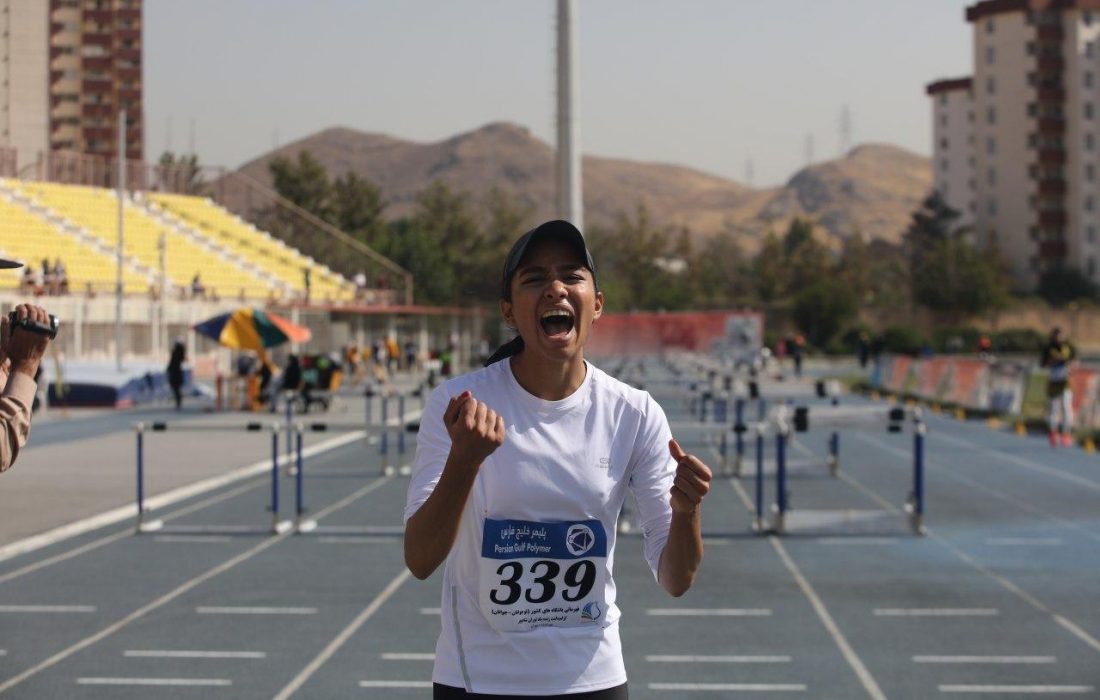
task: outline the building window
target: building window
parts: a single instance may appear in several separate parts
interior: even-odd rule
[[[1093,58],[1095,51],[1095,41],[1089,41],[1085,43],[1085,56],[1088,58]]]
[[[1085,102],[1083,107],[1084,117],[1086,119],[1092,119],[1094,110],[1092,102]]]
[[[1094,257],[1090,255],[1087,259],[1087,277],[1093,277],[1096,270]]]
[[[992,77],[988,77],[986,83],[986,89],[987,93],[991,95],[995,93],[995,79]]]
[[[947,127],[948,123],[948,119],[946,114],[941,114],[940,119],[940,125],[945,128]]]
[[[949,143],[947,138],[941,138],[940,141],[940,148],[945,150],[949,148],[948,147]]]
[[[1091,11],[1085,10],[1082,15],[1082,19],[1085,26],[1091,26],[1093,19],[1093,15]]]
[[[949,163],[948,159],[945,158],[941,160],[941,170],[946,173],[948,171],[949,167]]]
[[[990,216],[995,216],[997,213],[997,203],[995,199],[989,199],[987,207],[987,211]]]
[[[1088,195],[1085,199],[1084,204],[1085,211],[1090,212],[1094,211],[1094,199],[1092,195]]]
[[[996,123],[996,109],[990,106],[987,110],[987,124],[991,125]]]
[[[1093,224],[1086,227],[1086,233],[1088,242],[1093,243],[1096,241],[1096,228]]]
[[[994,186],[996,183],[996,169],[990,167],[987,173],[987,181],[990,186]]]
[[[1086,132],[1084,136],[1084,143],[1086,150],[1090,150],[1090,151],[1094,149],[1094,135],[1090,132]]]
[[[996,141],[992,136],[987,138],[986,148],[987,154],[991,155],[996,153]]]
[[[1083,76],[1083,86],[1086,88],[1091,88],[1093,84],[1093,76],[1091,71],[1084,71]]]
[[[1085,165],[1084,173],[1086,181],[1090,182],[1094,181],[1095,175],[1095,167],[1091,162]]]
[[[986,20],[985,28],[987,34],[992,34],[994,31],[994,18],[990,18]]]
[[[993,64],[995,61],[995,50],[993,46],[990,46],[986,48],[985,56],[987,64]]]

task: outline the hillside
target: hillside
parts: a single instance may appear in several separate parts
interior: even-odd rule
[[[688,227],[696,236],[705,237],[724,231],[738,232],[746,248],[752,250],[767,229],[781,231],[792,216],[810,216],[826,231],[839,240],[858,228],[867,238],[898,242],[911,214],[932,186],[929,159],[889,145],[863,145],[843,157],[800,170],[783,187],[755,188],[682,166],[585,156],[583,160],[586,223],[590,226],[610,223],[619,212],[632,212],[639,201],[644,202],[658,223]],[[267,163],[275,157],[295,157],[300,150],[308,150],[335,176],[351,171],[380,185],[386,198],[389,218],[410,213],[417,193],[437,178],[478,198],[494,184],[535,206],[535,219],[552,216],[554,196],[553,149],[524,128],[510,123],[496,123],[435,143],[419,143],[343,128],[328,129],[277,149],[241,166],[241,172],[270,185]]]

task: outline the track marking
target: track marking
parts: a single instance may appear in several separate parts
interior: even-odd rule
[[[441,608],[420,608],[419,612],[422,615],[441,615]]]
[[[992,694],[1076,694],[1089,693],[1095,690],[1094,686],[1080,685],[939,685],[938,689],[943,693],[969,693]]]
[[[94,606],[82,605],[0,605],[0,613],[12,613],[16,614],[29,613],[94,613],[98,609]]]
[[[78,685],[108,685],[131,686],[232,686],[232,681],[227,679],[181,678],[132,678],[110,677],[82,677],[75,680]]]
[[[934,664],[1051,664],[1058,662],[1055,656],[970,656],[916,655],[912,657],[913,663]]]
[[[1100,492],[1100,483],[1069,473],[1064,472],[1014,454],[985,447],[956,436],[937,431],[937,438],[957,445],[971,448],[980,453],[992,456],[1024,468],[1028,469],[1084,487],[1094,491]]]
[[[371,681],[365,680],[359,682],[359,687],[364,688],[394,688],[423,689],[431,689],[434,684],[430,681],[385,681],[377,680]]]
[[[837,645],[845,659],[872,700],[887,700],[885,695],[865,665],[848,642],[816,592],[802,574],[777,537],[769,536],[769,541],[813,608],[819,619]],[[756,511],[743,487],[738,481],[731,477],[727,480],[751,513]]]
[[[434,661],[435,657],[435,653],[402,653],[390,652],[388,653],[383,653],[379,656],[384,660],[413,661]]]
[[[232,537],[221,535],[158,535],[153,538],[155,542],[176,543],[222,543],[234,541]]]
[[[370,619],[373,615],[411,576],[411,572],[407,569],[403,569],[356,617],[349,625],[342,630],[337,635],[296,677],[275,696],[273,700],[285,700],[295,693],[321,666],[329,660],[358,629]],[[360,686],[364,687],[409,687],[407,686]],[[411,686],[414,687],[432,687],[429,681],[426,686]]]
[[[255,615],[311,615],[317,613],[317,608],[309,607],[273,607],[267,606],[245,607],[219,606],[198,606],[194,611],[199,614]]]
[[[1059,546],[1063,545],[1063,541],[1058,538],[1014,538],[1004,537],[1002,538],[986,538],[985,543],[992,546]]]
[[[1041,517],[1069,529],[1076,531],[1093,540],[1100,541],[1100,534],[1096,533],[1062,517],[1054,515],[1003,492],[939,466],[933,460],[926,458],[925,462],[926,472],[935,466],[937,472],[952,479],[968,485],[993,497],[1011,504],[1024,511]],[[903,456],[906,460],[911,459],[911,455],[905,455],[904,451],[887,444],[876,438],[857,432],[854,436],[862,441],[870,443],[884,450]]]
[[[0,548],[0,561],[33,551],[82,534],[137,516],[136,503],[110,510],[7,545]],[[236,469],[228,473],[183,486],[147,499],[145,504],[147,511],[155,510],[253,476],[270,472],[271,460],[267,459]],[[313,456],[317,453],[335,449],[362,437],[366,433],[358,431],[303,449],[303,457]]]
[[[646,662],[657,663],[786,663],[792,662],[792,657],[784,655],[661,655],[646,655]]]
[[[652,616],[675,616],[698,617],[724,616],[737,617],[759,617],[772,615],[772,610],[768,609],[717,608],[657,608],[646,610],[646,614]]]
[[[191,658],[214,659],[259,659],[266,658],[266,652],[258,651],[215,651],[193,650],[124,650],[123,656],[133,658]]]
[[[202,574],[187,581],[168,593],[143,606],[97,632],[73,644],[43,661],[0,683],[0,694],[45,670],[54,666],[80,651],[106,638],[134,621],[163,606],[197,587],[291,536],[291,531],[269,537],[270,538],[208,570]],[[391,480],[388,476],[377,479],[342,500],[319,511],[316,518],[320,519],[343,507],[354,500],[370,493]]]
[[[363,536],[359,537],[353,536],[338,536],[336,537],[317,537],[316,542],[323,544],[392,544],[400,539],[393,536]]]
[[[1092,636],[1078,625],[1055,611],[1044,603],[1022,589],[1011,581],[982,564],[927,526],[925,532],[929,539],[936,542],[948,550],[965,563],[994,580],[1007,590],[1012,593],[1037,610],[1052,617],[1055,622],[1100,654],[1100,641]],[[904,452],[867,436],[856,435],[888,452],[905,457]],[[869,488],[863,487],[865,492],[873,493]],[[851,478],[850,483],[860,483]]]
[[[898,543],[898,538],[886,537],[821,537],[814,540],[819,544],[828,545],[892,545]]]
[[[916,608],[910,609],[888,608],[875,608],[873,614],[877,617],[987,617],[1000,615],[999,610],[991,608]]]
[[[648,688],[652,690],[673,691],[716,691],[765,692],[802,692],[808,688],[803,684],[770,684],[748,683],[649,683]]]

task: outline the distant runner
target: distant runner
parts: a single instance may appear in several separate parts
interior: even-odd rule
[[[507,258],[502,279],[501,308],[504,321],[520,334],[487,359],[486,367],[446,382],[432,392],[422,417],[415,464],[406,502],[405,561],[414,575],[424,580],[444,562],[441,621],[433,674],[434,698],[544,697],[577,700],[620,700],[628,697],[613,576],[617,521],[629,488],[636,500],[645,556],[658,583],[675,597],[690,588],[703,556],[699,507],[710,486],[711,470],[695,456],[686,454],[672,437],[665,414],[649,394],[619,382],[584,360],[584,347],[605,300],[596,283],[595,266],[580,231],[566,221],[550,221],[518,238]]]
[[[1043,351],[1040,362],[1041,366],[1049,369],[1049,377],[1047,386],[1048,408],[1049,442],[1052,447],[1058,446],[1059,442],[1066,447],[1072,446],[1073,440],[1071,433],[1073,424],[1072,393],[1068,383],[1069,379],[1070,362],[1075,358],[1075,350],[1069,342],[1062,339],[1060,328],[1055,327],[1050,332],[1049,341]]]

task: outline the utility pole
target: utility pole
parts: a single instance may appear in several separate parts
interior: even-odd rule
[[[576,78],[577,52],[577,34],[575,24],[577,5],[576,0],[558,0],[557,51],[557,209],[560,217],[571,222],[580,230],[584,231],[581,162],[579,144],[579,88]]]
[[[124,207],[126,188],[126,112],[124,108],[118,115],[117,166],[117,192],[118,206],[116,266],[115,352],[116,358],[116,368],[121,374],[122,368],[123,316],[123,276],[124,244]]]

